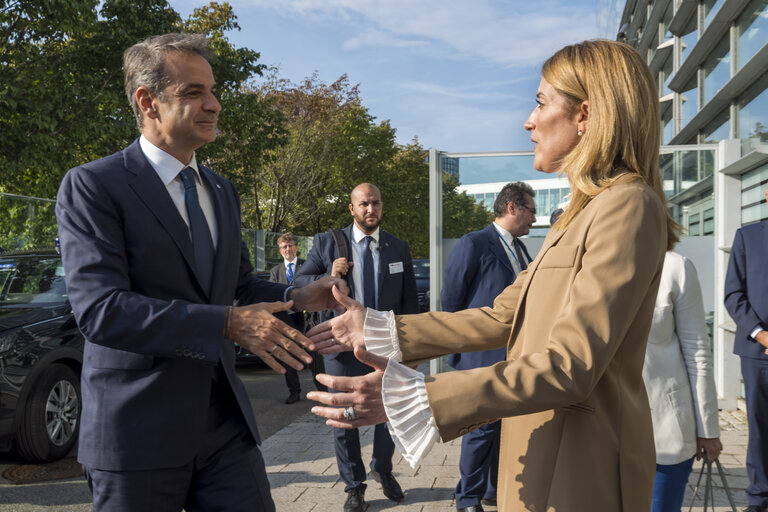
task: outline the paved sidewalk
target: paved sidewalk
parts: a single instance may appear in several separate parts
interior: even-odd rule
[[[267,439],[262,448],[278,512],[330,512],[341,511],[345,497],[343,484],[339,478],[336,465],[331,430],[320,418],[308,413]],[[394,472],[405,492],[405,499],[398,505],[385,498],[378,483],[369,478],[365,497],[369,505],[368,512],[391,510],[397,512],[448,512],[456,510],[453,495],[459,474],[458,467],[460,439],[434,447],[416,471],[412,470],[399,453],[394,453]],[[745,463],[747,433],[745,416],[740,410],[720,413],[721,437],[724,447],[720,460],[728,473],[728,483],[739,511],[746,506],[744,489],[747,485]],[[715,511],[720,512],[730,511],[720,479],[714,478]],[[361,443],[363,447],[363,458],[367,466],[371,456],[373,431],[371,427],[361,429]],[[701,512],[703,508],[703,481],[693,510]],[[690,482],[691,486],[696,484],[701,463],[695,463]],[[687,511],[691,501],[691,492],[689,487],[682,511]]]

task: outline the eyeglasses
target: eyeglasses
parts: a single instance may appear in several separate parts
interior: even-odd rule
[[[535,217],[536,215],[536,209],[534,208],[532,209],[527,206],[523,204],[517,204],[518,207],[523,208],[529,212]]]
[[[296,244],[284,244],[279,246],[279,249],[284,250],[282,249],[287,249],[291,247],[296,247]]]

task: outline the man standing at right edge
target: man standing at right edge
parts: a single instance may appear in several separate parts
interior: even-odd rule
[[[527,235],[535,220],[534,190],[528,184],[521,182],[506,184],[497,196],[494,205],[495,220],[485,229],[469,233],[461,237],[450,254],[445,268],[441,296],[442,310],[450,312],[493,305],[494,299],[508,286],[513,283],[517,275],[526,268],[531,259],[526,247],[518,237]],[[501,420],[481,426],[463,436],[459,468],[461,476],[455,492],[456,509],[460,512],[483,512],[483,504],[495,506]],[[452,355],[450,365],[460,370],[489,366],[506,359],[506,347],[498,349]]]
[[[768,248],[768,219],[740,228],[734,238],[725,284],[725,306],[737,326],[734,342],[734,353],[740,356],[747,411],[748,426],[747,469],[749,484],[746,490],[749,506],[744,512],[765,512],[768,508],[768,315],[768,267],[766,263],[766,252]]]

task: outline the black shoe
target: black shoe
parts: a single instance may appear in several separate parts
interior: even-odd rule
[[[488,507],[497,507],[497,500],[496,498],[493,498],[489,499],[482,499],[481,501],[481,505]]]
[[[484,512],[482,505],[477,505],[475,506],[471,506],[463,508],[457,508],[457,512]]]
[[[382,474],[372,470],[371,475],[374,480],[381,484],[384,495],[389,499],[396,502],[400,502],[404,498],[404,493],[392,473]]]
[[[300,392],[292,392],[294,391],[290,392],[289,397],[285,400],[285,404],[292,404],[298,402],[300,399]]]
[[[364,512],[367,507],[364,498],[365,489],[367,488],[366,484],[362,484],[357,487],[346,491],[348,495],[344,504],[343,511],[346,512]]]

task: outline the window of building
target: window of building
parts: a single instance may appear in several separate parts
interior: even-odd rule
[[[673,63],[674,59],[672,53],[670,53],[661,70],[661,83],[659,89],[661,92],[660,96],[664,96],[673,92],[668,86],[670,80],[673,74]]]
[[[722,38],[706,60],[703,65],[704,79],[704,85],[703,90],[705,103],[712,99],[712,98],[730,78],[730,64],[731,54],[729,50],[729,35],[727,32]]]
[[[714,213],[714,208],[710,208],[703,211],[702,234],[704,236],[709,235],[713,235],[715,230]]]
[[[662,28],[660,32],[663,36],[662,40],[660,43],[664,40],[670,39],[673,35],[669,30],[669,26],[673,15],[673,2],[669,2],[662,18]]]
[[[764,164],[744,174],[741,180],[742,191],[741,196],[741,218],[742,226],[768,218],[768,206],[765,201],[764,193],[768,182],[768,164]]]
[[[698,90],[696,77],[694,76],[686,85],[681,92],[681,116],[682,126],[686,126],[696,114],[698,111]]]
[[[765,45],[768,40],[768,0],[752,0],[741,14],[736,23],[738,38],[738,58],[737,67],[740,69],[747,62]]]
[[[764,74],[740,96],[737,102],[739,111],[738,137],[744,139],[754,139],[762,143],[768,142],[768,75]]]
[[[690,236],[700,236],[700,214],[696,213],[692,214],[688,217],[688,221],[687,234]]]
[[[719,113],[709,124],[704,127],[702,141],[704,143],[711,143],[730,138],[730,119],[728,106]]]
[[[708,27],[712,20],[724,2],[724,0],[704,0],[702,5],[703,9],[704,23],[704,27]]]
[[[674,113],[672,107],[664,109],[661,119],[662,129],[662,144],[668,144],[670,140],[674,137],[674,126],[672,113]]]
[[[680,37],[681,47],[681,62],[685,60],[698,39],[698,35],[697,16],[691,16]]]

